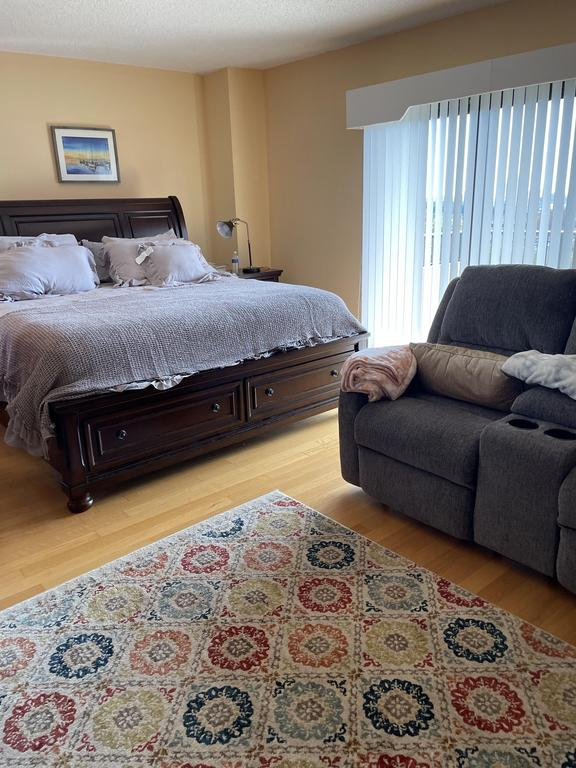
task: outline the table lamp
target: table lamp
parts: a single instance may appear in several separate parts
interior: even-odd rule
[[[230,239],[232,236],[234,228],[240,223],[246,224],[249,260],[250,266],[242,269],[242,273],[259,273],[262,268],[253,266],[252,261],[251,244],[248,224],[246,221],[239,218],[235,218],[228,220],[221,220],[217,221],[216,226],[218,232],[223,238]]]

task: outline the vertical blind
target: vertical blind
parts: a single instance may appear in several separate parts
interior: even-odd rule
[[[446,284],[468,265],[514,263],[537,264],[563,268],[575,267],[576,203],[575,103],[576,80],[566,80],[411,107],[402,121],[364,129],[364,183],[362,297],[362,320],[372,335],[371,343],[377,346],[424,339]]]

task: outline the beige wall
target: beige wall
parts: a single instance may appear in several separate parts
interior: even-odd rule
[[[229,69],[229,77],[232,148],[236,215],[249,223],[254,265],[270,265],[270,227],[268,149],[265,79],[263,71],[241,69]],[[238,235],[242,264],[247,264],[247,250],[245,228],[240,224]]]
[[[265,80],[263,71],[229,68],[204,76],[204,97],[206,148],[206,161],[208,172],[209,221],[211,240],[211,250],[214,260],[223,264],[230,263],[233,250],[238,248],[242,267],[248,264],[246,229],[241,223],[230,241],[217,236],[215,225],[216,220],[238,217],[249,223],[254,264],[265,265],[270,264],[270,239]]]
[[[361,250],[362,183],[362,132],[345,130],[345,90],[430,71],[576,40],[576,2],[572,0],[515,0],[503,5],[463,15],[377,40],[268,70],[266,74],[269,149],[272,262],[286,269],[286,279],[322,287],[339,293],[354,312],[358,309]]]
[[[235,204],[229,91],[227,70],[223,70],[204,77],[204,111],[206,143],[206,162],[208,170],[208,182],[210,250],[213,261],[219,264],[229,263],[232,252],[236,246],[235,241],[223,240],[215,231],[215,221],[222,219],[229,219],[235,215]]]
[[[220,263],[229,262],[237,240],[226,241],[216,235],[215,220],[237,216],[249,221],[255,262],[270,264],[270,237],[265,91],[264,72],[229,68],[204,77],[185,73],[22,54],[0,53],[0,91],[4,105],[0,122],[0,199],[32,199],[74,197],[136,197],[177,195],[181,200],[190,236],[200,244],[209,258]],[[121,176],[120,184],[81,183],[63,184],[57,181],[49,128],[50,124],[83,127],[110,127],[115,128]],[[242,263],[247,263],[245,228],[238,228],[238,242]]]
[[[205,248],[209,243],[202,121],[202,78],[192,74],[47,57],[0,53],[0,93],[2,97],[2,116],[0,122],[0,199],[21,199],[79,197],[133,197],[177,195],[182,203],[190,234]],[[115,129],[122,183],[116,184],[76,183],[60,184],[57,180],[49,131],[49,124],[94,127],[111,127]]]
[[[216,237],[214,226],[217,218],[239,216],[250,222],[255,262],[283,267],[287,279],[337,291],[355,312],[358,308],[361,249],[362,186],[362,132],[345,129],[345,92],[349,89],[480,60],[576,40],[576,0],[517,0],[262,72],[232,68],[203,77],[185,73],[18,54],[0,54],[0,90],[3,106],[0,127],[0,199],[100,196],[162,196],[174,193],[181,199],[191,236],[201,244],[210,259],[228,262],[236,243]],[[58,184],[48,129],[49,124],[115,127],[122,180],[119,185]],[[246,246],[242,228],[238,240],[242,261],[246,263]]]

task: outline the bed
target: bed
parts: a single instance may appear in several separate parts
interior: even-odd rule
[[[306,346],[278,351],[208,369],[194,368],[194,372],[166,390],[149,386],[118,391],[107,390],[50,401],[47,405],[51,429],[44,456],[59,473],[70,511],[81,512],[92,506],[94,492],[157,469],[254,437],[268,430],[333,408],[338,401],[340,366],[351,353],[366,346],[367,334],[360,331],[355,334]],[[0,202],[0,235],[34,236],[42,232],[74,234],[78,240],[98,241],[105,235],[121,237],[146,237],[172,228],[181,238],[189,237],[180,205],[176,197],[149,199],[64,200]],[[259,292],[270,303],[277,294],[279,303],[294,292],[290,287],[255,281],[237,281],[245,292]],[[55,315],[59,298],[18,304],[52,305],[43,311]],[[219,289],[225,303],[226,286]],[[10,427],[5,410],[4,421]]]

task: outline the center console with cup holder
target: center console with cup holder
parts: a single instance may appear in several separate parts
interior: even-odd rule
[[[478,483],[474,513],[474,541],[549,576],[555,576],[560,532],[558,525],[560,489],[566,477],[576,465],[576,430],[570,430],[548,422],[514,416],[490,423],[483,431],[480,439]]]

